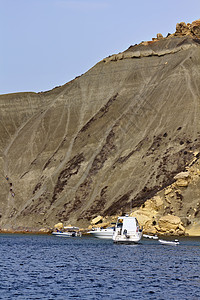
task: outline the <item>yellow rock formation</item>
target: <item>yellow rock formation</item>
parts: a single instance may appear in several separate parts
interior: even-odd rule
[[[161,217],[159,220],[159,226],[161,230],[167,232],[169,231],[170,233],[170,230],[179,231],[184,233],[185,231],[185,229],[182,224],[181,219],[177,216],[169,215],[168,215]]]
[[[94,225],[100,222],[103,218],[102,216],[99,216],[95,217],[93,220],[92,218],[91,224]]]
[[[188,185],[188,180],[184,179],[178,179],[176,182],[176,186],[181,187],[187,187]]]
[[[56,229],[61,230],[63,229],[63,222],[62,224],[61,222],[56,224],[55,223],[54,228],[58,228]]]

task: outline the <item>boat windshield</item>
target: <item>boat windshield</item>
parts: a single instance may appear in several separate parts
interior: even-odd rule
[[[118,222],[117,224],[117,228],[122,228],[123,224],[122,222]]]

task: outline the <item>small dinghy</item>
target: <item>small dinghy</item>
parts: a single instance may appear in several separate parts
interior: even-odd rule
[[[179,241],[177,239],[173,241],[168,241],[160,239],[158,240],[161,244],[168,245],[179,245]]]
[[[158,238],[158,236],[157,235],[151,236],[152,235],[143,234],[143,236],[144,238],[153,239],[157,240]]]

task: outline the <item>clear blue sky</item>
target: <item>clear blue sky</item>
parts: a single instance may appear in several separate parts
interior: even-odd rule
[[[183,21],[189,23],[200,18],[200,0],[169,0],[165,1],[159,0],[76,0],[0,0],[0,94],[24,91],[44,91],[63,84],[84,73],[99,61],[109,55],[123,51],[130,46],[145,40],[150,40],[159,32],[166,36],[168,32],[175,32],[176,23]]]

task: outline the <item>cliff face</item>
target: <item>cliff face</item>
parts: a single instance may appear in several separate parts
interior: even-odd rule
[[[88,224],[88,220],[98,215],[116,215],[128,211],[139,206],[175,181],[174,176],[184,170],[194,160],[193,164],[198,168],[198,153],[200,145],[200,49],[199,28],[197,23],[196,34],[180,34],[180,30],[166,38],[159,37],[153,41],[129,47],[126,51],[104,59],[83,75],[64,85],[44,93],[24,93],[4,95],[0,96],[0,164],[1,174],[0,189],[0,227],[5,228],[21,226],[35,228],[52,225],[59,221],[72,223],[84,226]],[[171,200],[174,214],[186,219],[189,213],[191,198],[195,206],[198,202],[198,196],[184,186],[180,206],[176,205],[177,197]],[[195,212],[190,222],[196,222],[199,214]],[[164,215],[170,211],[163,210]]]

